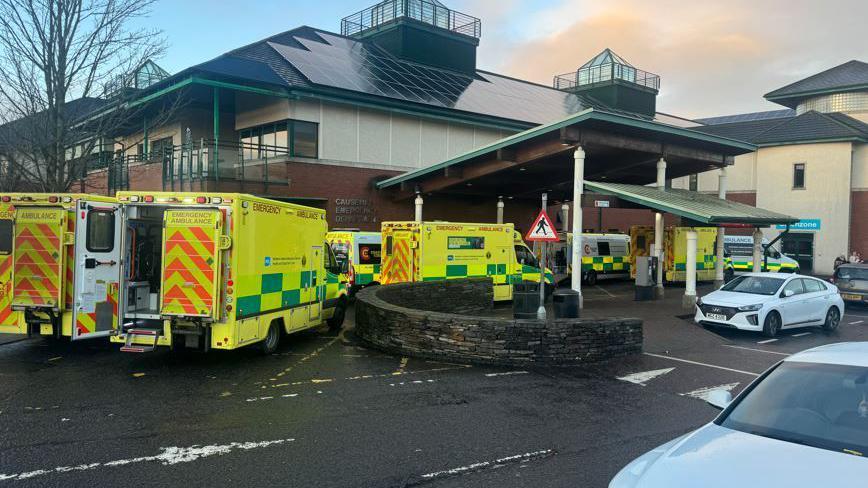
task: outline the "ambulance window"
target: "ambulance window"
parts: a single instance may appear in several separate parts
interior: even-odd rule
[[[337,261],[331,247],[325,246],[326,251],[324,254],[324,267],[328,270],[337,270],[338,266]]]
[[[5,220],[0,220],[0,255],[7,255],[12,252],[13,232],[12,220],[3,219]]]
[[[331,244],[331,249],[334,254],[335,259],[342,265],[350,260],[349,259],[350,249],[348,244],[340,242],[335,242]]]
[[[393,239],[391,235],[386,237],[386,253],[387,257],[392,255]]]
[[[598,251],[598,255],[601,256],[609,256],[610,254],[610,246],[609,242],[602,241],[598,241],[597,245]]]
[[[539,267],[539,264],[537,260],[535,255],[524,246],[516,245],[515,248],[517,262],[520,264],[532,267]]]
[[[88,215],[86,234],[86,247],[89,252],[111,252],[114,247],[115,223],[115,216],[113,211],[101,210],[91,210]]]

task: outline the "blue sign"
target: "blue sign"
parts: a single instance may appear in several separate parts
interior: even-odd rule
[[[796,223],[789,226],[791,231],[792,230],[820,231],[821,227],[821,219],[803,219]],[[776,224],[776,229],[782,230],[786,229],[787,225]]]
[[[269,267],[272,263],[272,261],[271,257],[265,257],[264,263],[265,267]]]

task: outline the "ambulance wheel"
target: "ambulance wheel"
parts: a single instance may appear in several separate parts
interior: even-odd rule
[[[281,336],[281,331],[278,322],[274,321],[270,325],[265,339],[259,343],[260,352],[265,355],[273,354],[277,350]]]
[[[731,281],[734,277],[734,270],[730,268],[731,269],[726,269],[724,273],[724,282],[727,283]]]
[[[341,298],[336,306],[332,317],[327,320],[327,324],[330,330],[334,332],[341,330],[346,314],[347,302],[346,298]]]
[[[596,284],[597,280],[597,276],[596,271],[592,270],[590,270],[586,273],[585,278],[585,280],[586,284],[592,286]]]

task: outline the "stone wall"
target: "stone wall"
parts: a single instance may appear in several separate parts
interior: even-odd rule
[[[518,320],[490,316],[492,287],[488,278],[400,284],[365,288],[357,294],[355,334],[374,347],[393,353],[433,359],[470,363],[516,365],[564,365],[593,363],[641,352],[643,340],[641,319],[630,318],[531,320]]]

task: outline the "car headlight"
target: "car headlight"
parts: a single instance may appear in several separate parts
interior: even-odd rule
[[[738,310],[741,312],[760,311],[763,307],[763,304],[756,304],[752,305],[749,305],[738,307]]]

